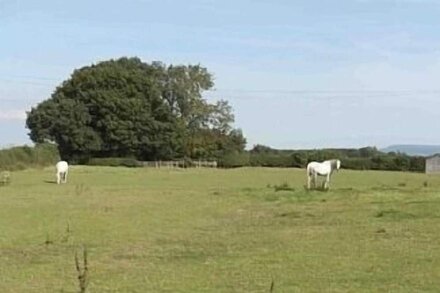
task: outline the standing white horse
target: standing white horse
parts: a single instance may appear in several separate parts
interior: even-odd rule
[[[335,170],[339,170],[341,165],[341,160],[337,160],[333,159],[335,160],[328,160],[321,163],[319,162],[310,162],[307,166],[307,175],[308,179],[307,184],[308,189],[312,188],[311,187],[311,183],[313,180],[313,187],[316,188],[316,183],[318,175],[319,176],[326,176],[324,184],[324,189],[327,189],[329,186],[330,178],[332,174]]]
[[[56,165],[56,172],[57,180],[57,184],[64,183],[68,182],[67,181],[68,167],[68,163],[65,161],[59,161]]]

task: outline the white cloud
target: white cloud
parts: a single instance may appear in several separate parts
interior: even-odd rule
[[[25,120],[26,118],[26,112],[23,110],[8,110],[6,111],[0,111],[0,120]]]

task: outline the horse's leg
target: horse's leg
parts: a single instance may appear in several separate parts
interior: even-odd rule
[[[57,172],[57,184],[60,184],[61,180],[60,174],[61,173]]]
[[[65,172],[64,173],[64,177],[63,175],[64,181],[64,183],[67,183],[67,179],[68,171],[67,171]]]
[[[329,187],[330,178],[330,174],[329,173],[326,177],[325,185],[325,189],[328,189]]]
[[[309,173],[307,176],[307,189],[310,190],[311,186],[310,187],[311,183],[311,177]]]
[[[313,188],[316,189],[317,183],[317,175],[315,172],[313,175]]]

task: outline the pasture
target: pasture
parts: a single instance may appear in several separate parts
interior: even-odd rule
[[[71,166],[68,184],[56,185],[54,168],[12,172],[10,185],[0,186],[0,292],[78,292],[78,282],[74,259],[75,252],[80,252],[83,245],[87,247],[89,267],[89,292],[271,292],[293,292],[438,292],[440,285],[440,177],[409,173],[342,170],[332,178],[330,191],[305,191],[306,170],[288,169],[244,168],[231,170],[211,169],[165,169],[94,167]]]

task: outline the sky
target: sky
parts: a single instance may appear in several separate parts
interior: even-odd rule
[[[215,89],[203,94],[207,100],[227,99],[232,106],[235,114],[235,127],[241,128],[248,141],[248,148],[258,143],[278,148],[303,148],[385,146],[393,144],[440,144],[440,111],[440,1],[428,0],[268,0],[204,0],[170,1],[136,0],[116,1],[0,0],[0,147],[30,143],[25,126],[26,112],[43,100],[50,98],[51,93],[78,68],[112,58],[137,56],[146,62],[161,61],[170,64],[202,64],[215,76]]]

